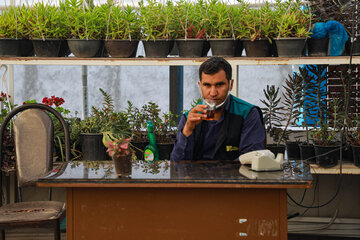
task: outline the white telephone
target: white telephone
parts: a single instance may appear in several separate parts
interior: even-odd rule
[[[281,170],[283,167],[283,154],[279,152],[275,160],[275,158],[274,152],[273,154],[270,150],[256,150],[258,151],[254,151],[243,154],[239,156],[239,160],[241,164],[251,164],[251,169],[255,171],[270,171]]]

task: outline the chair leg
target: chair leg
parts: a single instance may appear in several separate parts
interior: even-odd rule
[[[56,224],[55,223],[54,234],[54,240],[59,240],[61,239],[60,230],[60,224],[58,220]]]
[[[3,228],[1,231],[1,239],[4,240],[5,240],[5,231]]]

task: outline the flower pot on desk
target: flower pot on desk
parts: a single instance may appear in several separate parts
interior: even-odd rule
[[[114,155],[112,158],[114,165],[116,175],[121,178],[128,177],[132,172],[132,155],[116,156]]]

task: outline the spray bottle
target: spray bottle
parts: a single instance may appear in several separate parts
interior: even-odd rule
[[[152,122],[151,121],[147,121],[148,136],[149,140],[149,144],[145,147],[144,152],[144,157],[145,161],[152,162],[158,160],[159,160],[159,152],[158,148],[156,144],[155,136],[153,130],[154,127]]]

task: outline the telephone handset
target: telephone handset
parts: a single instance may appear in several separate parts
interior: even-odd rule
[[[269,150],[258,150],[250,152],[246,153],[239,156],[239,160],[241,164],[251,164],[251,169],[255,171],[271,171],[282,170],[283,168],[283,155],[282,153],[278,153],[276,159],[274,154]]]

